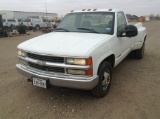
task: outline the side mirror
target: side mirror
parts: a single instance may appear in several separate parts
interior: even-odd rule
[[[125,29],[126,36],[129,37],[133,37],[138,35],[138,30],[136,26],[132,25],[127,25]]]

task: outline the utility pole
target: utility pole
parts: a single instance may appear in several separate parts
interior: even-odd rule
[[[46,0],[45,1],[45,6],[46,14],[47,16],[47,7]]]

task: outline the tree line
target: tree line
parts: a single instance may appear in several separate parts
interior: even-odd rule
[[[153,20],[160,20],[160,15],[159,14],[155,15],[154,14],[150,14],[150,19]]]

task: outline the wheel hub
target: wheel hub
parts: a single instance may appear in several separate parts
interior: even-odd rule
[[[110,73],[107,73],[110,71],[106,72],[105,70],[103,77],[104,78],[102,82],[103,90],[106,90],[108,88],[110,81]]]

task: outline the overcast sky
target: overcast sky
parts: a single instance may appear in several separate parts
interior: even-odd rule
[[[160,14],[160,0],[46,0],[47,12],[59,13],[57,14],[59,15],[64,15],[68,12],[72,10],[76,10],[86,8],[111,8],[120,9],[124,11],[124,12],[128,14],[128,13],[140,16],[145,15],[149,15],[152,13],[155,15]],[[44,12],[46,11],[45,8],[45,0],[0,0],[0,10],[4,10],[23,11]]]

